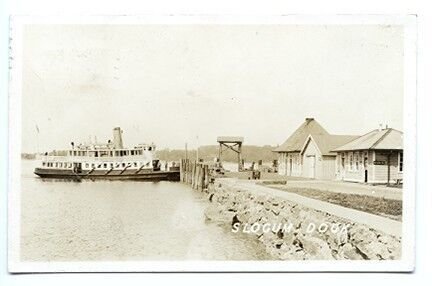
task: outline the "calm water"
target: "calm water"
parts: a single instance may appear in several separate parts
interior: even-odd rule
[[[208,203],[206,197],[182,184],[170,182],[126,182],[92,181],[78,182],[43,180],[31,174],[36,162],[23,160],[22,192],[21,247],[22,259],[32,261],[108,260],[245,260],[268,259],[261,245],[255,240],[244,234],[233,234],[228,227],[205,221],[204,210]]]

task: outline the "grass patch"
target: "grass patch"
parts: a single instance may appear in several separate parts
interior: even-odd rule
[[[354,209],[381,216],[387,217],[394,220],[402,221],[402,201],[363,195],[339,193],[306,188],[290,188],[273,185],[269,187],[297,194],[303,196],[339,205],[345,207]]]

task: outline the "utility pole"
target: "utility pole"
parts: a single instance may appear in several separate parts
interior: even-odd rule
[[[196,162],[200,161],[199,160],[199,138],[197,135],[196,140],[197,138],[197,143],[196,158]]]

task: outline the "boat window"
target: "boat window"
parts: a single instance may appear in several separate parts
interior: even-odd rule
[[[110,157],[113,157],[113,151],[110,151],[109,154]]]
[[[44,162],[42,162],[42,166],[45,166],[47,164]]]
[[[104,163],[103,166],[105,168],[107,168],[107,163]]]
[[[127,165],[124,163],[122,163],[122,167],[125,167]]]
[[[152,149],[152,147],[149,147],[148,150],[151,151]]]
[[[87,168],[89,168],[89,163],[86,163],[85,166]]]
[[[114,168],[114,164],[112,163],[110,163],[110,168]]]
[[[134,162],[134,167],[137,167],[138,165],[138,163],[136,162]]]

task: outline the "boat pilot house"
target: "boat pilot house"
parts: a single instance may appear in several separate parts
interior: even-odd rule
[[[305,122],[280,146],[274,150],[278,155],[279,166],[278,171],[280,175],[326,180],[340,180],[354,182],[361,182],[377,184],[401,183],[403,168],[403,133],[391,128],[374,130],[362,136],[348,135],[331,135],[313,118],[306,118]]]

